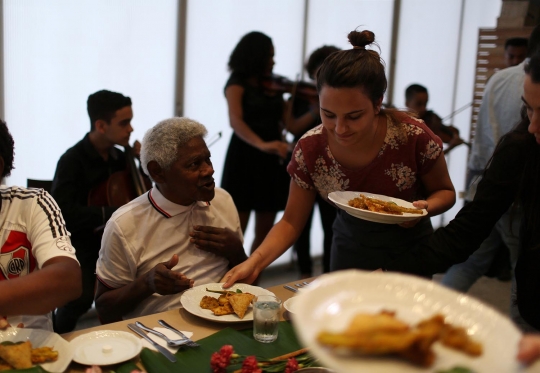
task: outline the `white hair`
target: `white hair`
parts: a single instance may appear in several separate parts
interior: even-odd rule
[[[194,120],[183,117],[174,117],[160,122],[146,132],[143,139],[140,157],[142,169],[150,177],[147,166],[149,162],[153,161],[157,162],[162,169],[168,170],[177,159],[177,153],[178,149],[194,138],[199,137],[205,138],[207,131],[205,126]]]

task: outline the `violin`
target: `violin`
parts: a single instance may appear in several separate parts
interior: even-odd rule
[[[312,102],[318,102],[318,92],[315,84],[308,82],[297,80],[299,81],[293,81],[283,76],[272,74],[272,75],[261,78],[260,81],[261,86],[268,92],[272,94],[277,94],[290,93],[292,97],[297,97]]]
[[[136,164],[133,150],[130,145],[125,146],[126,166],[126,170],[118,171],[110,175],[108,179],[99,184],[90,191],[88,197],[88,206],[104,206],[119,207],[127,203],[146,192],[152,187],[152,183],[147,177],[143,177]]]
[[[459,145],[464,144],[470,147],[470,143],[467,142],[460,138],[459,134],[459,130],[453,126],[449,125],[444,125],[441,118],[433,112],[429,111],[421,118],[426,124],[436,135],[440,137],[443,143],[449,144],[449,148],[444,151],[447,153],[453,148]]]

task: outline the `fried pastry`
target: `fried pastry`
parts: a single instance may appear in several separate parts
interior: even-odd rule
[[[38,364],[55,361],[58,359],[58,351],[53,350],[52,347],[50,347],[44,346],[46,347],[41,347],[33,349],[32,348],[31,355],[31,360],[33,364]]]
[[[234,294],[229,297],[229,301],[234,311],[240,319],[244,318],[246,312],[254,297],[254,295],[247,293],[237,293],[239,294]]]
[[[216,307],[212,309],[213,313],[217,316],[221,316],[230,314],[234,314],[234,311],[230,303],[226,303],[226,304]]]
[[[26,342],[8,345],[0,345],[0,356],[3,360],[16,369],[23,369],[32,367],[31,354],[32,346],[30,342],[26,340]]]
[[[200,303],[200,307],[204,309],[208,309],[212,310],[212,309],[220,306],[220,304],[216,298],[209,296],[203,296]]]

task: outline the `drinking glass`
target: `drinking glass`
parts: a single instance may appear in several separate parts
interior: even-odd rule
[[[276,340],[278,336],[278,327],[281,304],[281,300],[272,295],[259,295],[254,298],[253,318],[254,322],[253,329],[253,335],[255,340],[264,343],[270,343]]]

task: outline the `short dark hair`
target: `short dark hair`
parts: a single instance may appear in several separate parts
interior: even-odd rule
[[[109,122],[113,117],[116,111],[127,106],[131,106],[132,102],[130,98],[119,93],[106,90],[101,90],[94,93],[89,96],[87,102],[87,109],[91,124],[91,131],[95,130],[95,122],[98,120],[102,120]]]
[[[14,140],[7,127],[7,125],[4,121],[0,119],[0,155],[4,161],[4,166],[1,177],[2,178],[9,176],[11,172],[14,168]]]
[[[254,76],[259,77],[265,72],[272,54],[273,43],[271,38],[263,33],[257,31],[253,31],[243,36],[232,52],[229,59],[228,66],[230,71],[244,76],[245,77],[250,77]]]
[[[312,52],[307,62],[305,67],[308,74],[311,79],[313,79],[318,69],[322,64],[326,58],[330,55],[335,52],[340,51],[340,49],[334,46],[326,45],[319,48]]]
[[[413,98],[414,95],[418,93],[426,93],[427,95],[428,91],[427,88],[421,85],[417,84],[411,84],[406,88],[405,93],[405,97],[406,101],[408,101]]]
[[[506,50],[509,46],[518,47],[523,47],[527,48],[528,44],[528,39],[523,37],[514,37],[506,40],[504,48]]]
[[[528,46],[527,57],[531,57],[532,56],[536,53],[540,51],[540,25],[537,25],[533,30],[530,35],[528,41]]]

